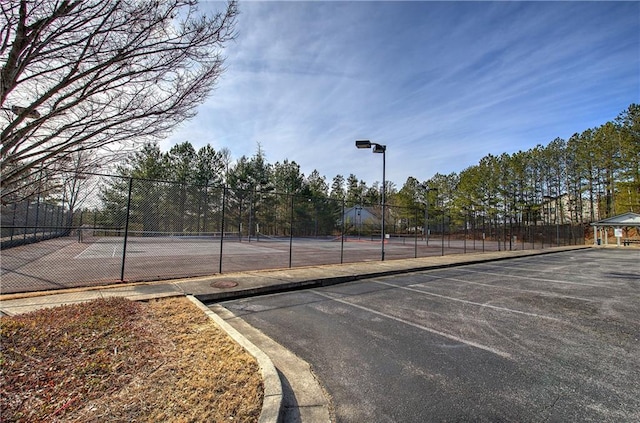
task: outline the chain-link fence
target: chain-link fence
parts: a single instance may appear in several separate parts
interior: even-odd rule
[[[346,205],[343,200],[287,194],[265,190],[237,189],[226,186],[213,186],[100,175],[100,190],[77,191],[52,203],[45,194],[33,201],[2,206],[2,293],[31,291],[132,281],[143,281],[207,275],[216,273],[376,260],[420,257],[471,252],[539,248],[584,243],[583,228],[579,226],[545,224],[502,215],[484,216],[474,213],[455,213],[445,207],[411,208],[388,206],[374,205]]]
[[[68,234],[70,223],[70,215],[67,209],[62,205],[51,204],[38,198],[36,201],[25,201],[2,206],[1,215],[1,245],[3,249],[11,247],[63,236]]]

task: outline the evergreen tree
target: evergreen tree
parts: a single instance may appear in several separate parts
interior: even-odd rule
[[[344,200],[346,195],[345,192],[345,180],[343,175],[337,174],[333,179],[331,185],[330,198],[337,200]]]

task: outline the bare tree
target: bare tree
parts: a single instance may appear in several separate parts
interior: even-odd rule
[[[52,169],[73,153],[139,142],[162,136],[181,122],[195,115],[197,106],[206,99],[223,70],[222,50],[234,36],[237,2],[231,0],[223,11],[210,15],[199,13],[197,0],[10,0],[1,2],[0,29],[0,105],[2,193],[3,202],[11,199],[43,169]]]
[[[93,173],[99,170],[104,164],[103,158],[91,151],[76,151],[68,157],[68,165],[69,171],[65,171],[60,174],[62,202],[66,207],[71,217],[77,209],[82,207],[85,202],[92,197],[96,196],[99,178]]]

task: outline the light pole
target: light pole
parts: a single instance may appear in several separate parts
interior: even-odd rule
[[[368,140],[356,140],[355,144],[357,148],[362,149],[370,149],[373,145],[373,153],[382,153],[383,157],[382,203],[381,238],[381,261],[385,261],[385,252],[384,248],[385,240],[385,202],[386,180],[385,172],[386,168],[386,145],[377,144],[372,142]]]

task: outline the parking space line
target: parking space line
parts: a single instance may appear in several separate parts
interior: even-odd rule
[[[522,279],[527,279],[536,281],[547,282],[562,284],[584,286],[599,288],[605,288],[605,286],[593,284],[577,282],[562,281],[551,279],[545,279],[537,277],[525,276],[508,274],[492,272],[472,270],[460,267],[456,269],[468,273],[479,273],[485,275],[490,275],[503,277],[510,277]]]
[[[350,306],[396,321],[421,330],[461,343],[486,351],[507,359],[511,359],[511,354],[491,347],[468,340],[466,340],[457,336],[443,332],[394,316],[361,305],[355,304],[340,298],[336,298],[332,296],[312,289],[311,292],[331,300]]]
[[[448,300],[478,306],[517,314],[526,315],[526,316],[544,319],[556,321],[560,321],[562,320],[549,316],[541,315],[539,314],[521,311],[493,305],[475,302],[458,298],[447,296],[413,288],[407,287],[379,281],[371,281],[375,283],[423,294]]]
[[[592,299],[573,296],[541,291],[518,288],[507,286],[495,285],[471,281],[451,277],[443,276],[437,276],[430,273],[427,275],[431,278],[442,280],[449,280],[462,283],[483,286],[492,288],[497,289],[510,290],[514,291],[531,293],[539,295],[544,296],[559,298],[565,298],[588,302],[595,302],[600,303],[601,301]],[[408,285],[411,286],[420,285],[429,282],[427,281],[416,284]]]

